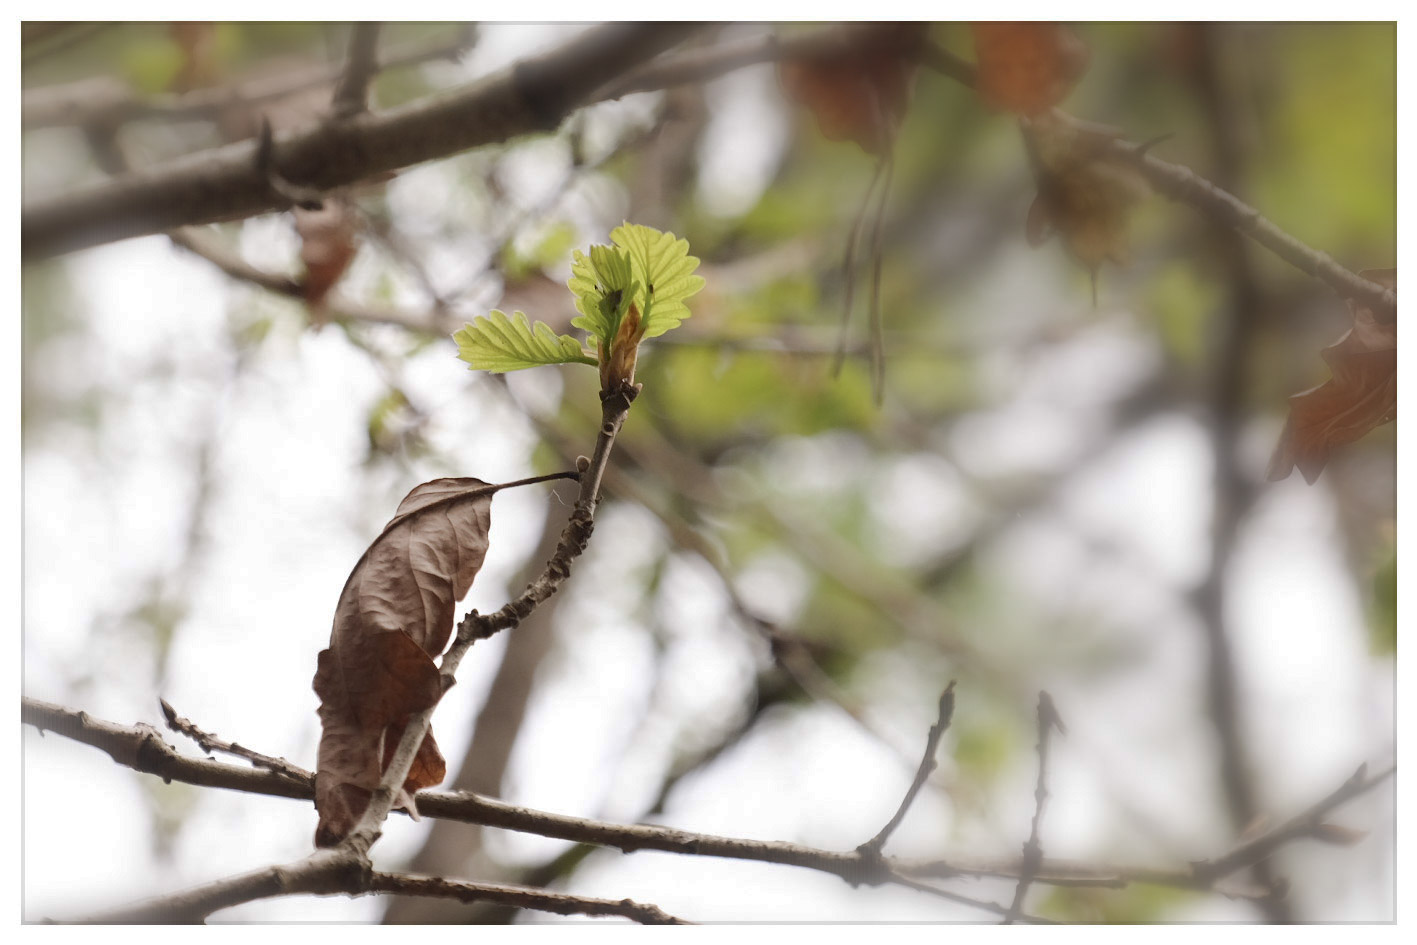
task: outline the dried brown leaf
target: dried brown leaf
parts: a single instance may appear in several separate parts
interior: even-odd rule
[[[979,93],[987,105],[1027,116],[1035,115],[1056,105],[1065,98],[1086,69],[1089,55],[1080,40],[1063,24],[1052,22],[979,22],[971,24],[976,54]]]
[[[1034,166],[1038,190],[1027,216],[1026,235],[1030,245],[1038,246],[1057,231],[1068,253],[1090,272],[1094,279],[1103,261],[1124,264],[1128,257],[1128,235],[1131,211],[1148,192],[1146,181],[1133,169],[1110,157],[1108,149],[1115,134],[1079,128],[1043,118],[1027,123],[1025,139]]]
[[[447,478],[420,484],[403,499],[394,516],[356,565],[340,595],[328,650],[321,651],[313,687],[321,699],[322,732],[316,778],[317,846],[333,846],[344,838],[361,816],[411,716],[434,706],[441,695],[441,680],[432,658],[442,652],[450,638],[456,602],[465,596],[486,556],[491,496],[499,488],[471,478]],[[395,805],[416,815],[412,794],[442,781],[446,766],[429,731]]]
[[[1269,481],[1284,479],[1296,466],[1309,484],[1315,482],[1334,448],[1356,441],[1376,427],[1395,419],[1397,402],[1397,321],[1385,323],[1377,320],[1370,309],[1351,302],[1352,327],[1345,335],[1320,353],[1332,370],[1332,377],[1325,383],[1290,397],[1290,414],[1267,471]],[[1396,270],[1369,270],[1359,274],[1388,288],[1396,289]]]

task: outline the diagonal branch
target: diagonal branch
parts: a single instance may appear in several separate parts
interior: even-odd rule
[[[587,93],[692,33],[699,24],[669,21],[665,23],[615,23],[594,27],[554,50],[516,63],[463,89],[337,123],[317,122],[276,138],[274,162],[290,182],[322,191],[522,134],[552,129],[575,108],[587,103]],[[257,142],[247,141],[189,155],[102,184],[33,203],[22,212],[22,256],[34,260],[111,241],[166,231],[179,226],[245,217],[282,206],[256,162]]]
[[[1308,808],[1282,824],[1250,840],[1241,843],[1225,854],[1212,860],[1204,860],[1191,864],[1197,878],[1203,881],[1230,874],[1249,865],[1265,860],[1281,847],[1297,839],[1306,838],[1325,839],[1325,816],[1339,806],[1381,784],[1395,773],[1395,766],[1389,766],[1376,774],[1368,776],[1366,763],[1361,765],[1343,784]]]
[[[628,899],[613,900],[555,892],[526,886],[458,881],[396,873],[357,870],[339,866],[337,857],[323,850],[309,859],[320,861],[317,870],[305,866],[306,861],[254,871],[177,896],[152,901],[90,917],[85,924],[196,923],[220,909],[263,899],[298,894],[359,896],[379,893],[458,900],[465,903],[485,902],[564,915],[620,916],[642,924],[691,924],[652,905]]]
[[[940,740],[951,723],[955,702],[954,691],[955,681],[951,680],[939,699],[937,720],[927,734],[926,746],[918,769],[898,809],[884,827],[872,838],[857,849],[869,855],[879,856],[890,836],[902,821],[917,796],[937,766],[936,756]]]
[[[654,60],[599,89],[594,97],[598,99],[616,99],[628,94],[706,82],[741,68],[766,62],[815,60],[830,61],[848,52],[860,53],[864,47],[876,53],[913,52],[919,44],[919,38],[873,24],[851,24],[821,28],[786,36],[773,33],[747,40],[720,44],[708,48],[680,52]]]
[[[1343,266],[1326,253],[1310,247],[1263,216],[1260,211],[1185,166],[1167,162],[1150,154],[1150,146],[1113,141],[1107,153],[1131,165],[1161,194],[1175,201],[1184,203],[1220,224],[1238,231],[1299,270],[1328,284],[1342,297],[1363,302],[1372,309],[1379,321],[1390,323],[1396,316],[1396,295],[1394,291],[1363,277]],[[969,88],[975,88],[976,67],[933,44],[927,44],[919,56],[923,64]],[[1051,116],[1074,126],[1085,124],[1055,109]]]
[[[257,767],[273,771],[298,782],[308,777],[308,773],[282,758],[277,758],[259,753],[233,742],[228,742],[203,730],[187,719],[178,715],[171,705],[163,699],[158,699],[169,729],[190,738],[208,755],[219,752],[246,759]]]
[[[611,900],[560,893],[514,885],[455,881],[439,878],[377,872],[371,876],[368,891],[457,900],[463,903],[483,902],[566,915],[620,916],[644,925],[682,925],[691,923],[663,911],[657,906],[628,899]]]
[[[320,64],[236,82],[230,85],[199,89],[176,95],[138,96],[127,83],[108,77],[84,79],[69,83],[25,90],[21,107],[21,129],[68,125],[85,126],[96,122],[112,126],[132,120],[157,119],[176,121],[215,119],[229,107],[259,105],[337,81],[343,67]],[[386,53],[378,68],[379,73],[442,59],[456,62],[471,46],[476,32],[469,25],[459,29],[452,39],[403,45]]]

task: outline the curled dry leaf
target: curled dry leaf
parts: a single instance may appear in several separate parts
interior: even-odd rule
[[[1353,323],[1349,331],[1321,354],[1333,372],[1330,381],[1290,397],[1290,414],[1266,474],[1271,482],[1284,478],[1297,466],[1308,483],[1316,482],[1333,448],[1356,441],[1377,426],[1395,420],[1397,401],[1397,320],[1385,323],[1376,319],[1370,309],[1349,301]],[[1396,290],[1396,270],[1366,270],[1359,275]]]
[[[1036,115],[1060,103],[1072,89],[1087,67],[1088,53],[1085,46],[1065,25],[1054,22],[980,22],[971,24],[975,45],[979,94],[988,105],[1027,116]]]
[[[1111,132],[1078,127],[1047,118],[1027,122],[1024,131],[1025,141],[1035,172],[1038,190],[1027,216],[1026,235],[1031,246],[1039,246],[1057,231],[1069,253],[1092,274],[1095,300],[1097,272],[1103,262],[1125,264],[1128,254],[1128,227],[1132,208],[1150,192],[1145,180],[1135,170],[1110,157],[1108,149],[1117,136]]]
[[[304,298],[311,307],[318,310],[327,294],[348,267],[357,249],[357,219],[353,208],[343,200],[330,199],[318,210],[309,210],[298,207],[294,208],[295,228],[302,241],[300,257],[307,271],[302,284]]]
[[[441,696],[441,681],[434,660],[450,640],[456,602],[466,595],[487,553],[491,496],[500,487],[472,478],[444,478],[418,485],[402,500],[394,516],[354,567],[338,602],[329,648],[320,653],[313,687],[321,700],[322,731],[316,777],[317,847],[340,843],[362,816],[410,716],[432,707]],[[395,804],[417,816],[412,794],[442,781],[446,766],[430,731],[426,736]]]
[[[915,64],[911,49],[925,37],[926,23],[889,23],[856,32],[853,43],[834,58],[780,62],[778,69],[779,81],[786,95],[812,112],[824,137],[832,141],[851,140],[871,154],[883,154],[893,131],[903,119],[909,103]]]

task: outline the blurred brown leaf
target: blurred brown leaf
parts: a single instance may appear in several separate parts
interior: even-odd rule
[[[1026,235],[1031,246],[1041,245],[1054,232],[1059,233],[1068,252],[1092,274],[1094,282],[1102,262],[1125,263],[1128,257],[1128,227],[1132,209],[1150,190],[1139,173],[1108,156],[1108,148],[1115,135],[1041,118],[1027,123],[1024,137],[1034,164],[1038,190],[1027,216]]]
[[[320,653],[313,687],[321,700],[322,731],[316,776],[317,846],[334,846],[348,834],[363,813],[399,741],[410,716],[432,707],[442,694],[439,673],[432,659],[444,649],[451,634],[456,602],[466,595],[487,553],[491,497],[497,488],[474,478],[444,478],[418,485],[402,500],[395,515],[357,563],[339,598],[329,648]],[[395,805],[417,816],[412,794],[441,782],[447,771],[431,731],[424,740]]]
[[[182,54],[181,68],[172,81],[172,91],[183,92],[216,84],[221,77],[222,68],[217,56],[217,24],[209,21],[179,21],[169,23],[169,32]]]
[[[912,44],[924,38],[927,23],[888,23],[858,32],[854,44],[834,59],[785,61],[778,65],[779,81],[786,95],[812,112],[824,137],[832,141],[852,140],[869,153],[882,154],[893,129],[902,121],[909,103],[915,63],[908,50]]]
[[[1397,401],[1397,322],[1384,323],[1377,320],[1370,309],[1349,301],[1353,323],[1350,331],[1320,353],[1333,372],[1330,381],[1290,397],[1290,413],[1266,475],[1270,481],[1282,480],[1297,466],[1308,483],[1315,482],[1334,448],[1357,440],[1377,426],[1395,420]],[[1365,270],[1360,275],[1395,291],[1397,270]]]
[[[979,93],[987,105],[1027,116],[1034,115],[1061,103],[1087,68],[1088,52],[1079,39],[1063,24],[1050,22],[979,22],[971,24],[976,54]]]
[[[357,249],[357,217],[352,207],[342,199],[325,200],[320,210],[309,210],[298,207],[294,208],[295,228],[302,241],[300,257],[307,270],[302,285],[305,300],[313,309],[318,309],[328,292],[343,274],[352,260]]]

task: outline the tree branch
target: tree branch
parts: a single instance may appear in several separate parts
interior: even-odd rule
[[[850,24],[817,29],[788,36],[780,36],[775,33],[739,42],[720,44],[709,48],[682,52],[657,59],[595,91],[594,99],[616,99],[632,93],[665,89],[682,85],[706,82],[741,68],[762,63],[796,60],[831,60],[849,51],[859,52],[864,48],[883,53],[894,51],[915,51],[920,40],[874,24]]]
[[[320,851],[311,857],[286,866],[274,866],[227,879],[190,892],[86,918],[85,924],[194,923],[221,909],[258,900],[298,894],[359,896],[376,893],[493,903],[563,915],[620,916],[642,924],[691,924],[654,906],[629,899],[612,900],[568,894],[522,886],[458,881],[396,873],[352,869],[331,851]]]
[[[554,128],[573,109],[587,103],[587,93],[695,31],[697,23],[615,23],[594,27],[549,53],[521,61],[463,89],[337,123],[315,123],[275,138],[274,162],[290,182],[322,191],[522,134]],[[246,141],[190,155],[120,177],[113,181],[35,203],[22,212],[22,256],[34,260],[115,240],[167,231],[179,226],[245,217],[282,206],[256,162],[257,143]]]
[[[190,738],[207,754],[221,752],[246,759],[257,767],[267,769],[297,781],[309,777],[308,773],[282,758],[276,758],[259,753],[238,744],[225,741],[216,736],[201,729],[189,720],[178,715],[171,705],[163,699],[158,699],[169,729]]]
[[[1116,143],[1111,150],[1138,170],[1159,193],[1177,202],[1185,203],[1224,226],[1231,227],[1301,271],[1326,283],[1343,298],[1358,301],[1371,308],[1376,320],[1389,324],[1396,318],[1396,292],[1350,271],[1324,252],[1314,249],[1288,233],[1237,197],[1182,165],[1169,163],[1149,153],[1144,146]]]
[[[1371,777],[1367,773],[1367,764],[1363,763],[1343,784],[1308,808],[1277,827],[1237,846],[1225,854],[1212,860],[1205,860],[1192,864],[1192,869],[1198,880],[1205,882],[1234,872],[1246,866],[1264,861],[1281,847],[1294,840],[1302,838],[1326,839],[1324,817],[1337,807],[1377,786],[1395,774],[1395,765],[1391,765]]]
[[[915,776],[896,812],[876,835],[857,849],[862,852],[879,856],[890,836],[902,821],[920,791],[937,765],[936,756],[940,740],[951,723],[955,702],[954,691],[955,681],[951,680],[939,698],[937,721],[928,731],[925,749]]]
[[[22,99],[21,129],[73,125],[82,126],[97,122],[110,126],[141,119],[180,121],[215,119],[226,109],[237,105],[252,106],[276,100],[312,88],[337,82],[344,67],[320,64],[213,88],[197,89],[183,94],[138,97],[126,83],[106,77],[79,80],[75,82],[26,90]],[[404,45],[388,52],[375,71],[379,73],[441,59],[456,61],[472,45],[473,29],[464,26],[454,40]]]
[[[1022,911],[1028,888],[1035,877],[1042,861],[1042,850],[1040,836],[1041,821],[1049,794],[1047,784],[1049,750],[1051,733],[1056,728],[1060,733],[1065,732],[1064,724],[1058,715],[1050,695],[1045,691],[1039,693],[1037,712],[1037,751],[1039,764],[1035,794],[1035,809],[1031,825],[1029,838],[1024,844],[1022,862],[1013,902],[1003,924],[1011,924]]]
[[[333,96],[332,111],[335,119],[343,120],[368,110],[368,91],[371,80],[378,71],[377,54],[377,45],[380,26],[379,22],[360,22],[353,24],[345,70],[342,74]]]
[[[527,809],[471,793],[424,792],[417,794],[418,809],[424,815],[537,834],[546,837],[617,848],[626,853],[644,849],[699,856],[710,856],[795,866],[832,874],[852,883],[902,885],[998,914],[1006,914],[1007,907],[923,884],[902,874],[890,858],[867,858],[856,852],[834,852],[781,841],[760,841],[716,836],[652,825],[621,825]],[[230,787],[255,793],[314,800],[313,774],[301,785],[270,772],[240,768],[217,761],[188,759],[178,755],[151,726],[124,727],[89,719],[85,713],[25,698],[23,721],[101,748],[121,764],[168,778],[208,786]],[[176,908],[187,921],[244,900],[238,897],[254,893],[254,898],[314,891],[341,870],[368,869],[367,861],[347,854],[351,840],[338,847],[321,850],[297,863],[256,871],[141,906],[147,916],[155,910]],[[1041,922],[1037,917],[1024,915],[1024,921]],[[320,855],[336,855],[333,864]],[[102,921],[117,921],[109,914]]]
[[[786,842],[750,840],[704,834],[657,825],[608,823],[520,807],[472,793],[421,791],[416,798],[421,814],[631,852],[645,850],[756,861],[817,870],[854,882],[866,882],[860,854],[829,851]],[[313,774],[301,784],[271,772],[180,756],[151,725],[120,726],[65,707],[25,698],[22,707],[22,722],[104,750],[119,764],[174,781],[309,801],[314,797]],[[1375,788],[1396,773],[1392,765],[1369,777],[1364,766],[1336,790],[1278,828],[1212,859],[1178,870],[1093,864],[1064,860],[1042,860],[1033,881],[1047,885],[1119,888],[1136,883],[1212,892],[1234,897],[1255,897],[1263,892],[1223,886],[1219,881],[1298,839],[1324,836],[1322,818],[1341,805]],[[987,877],[1017,879],[1023,871],[1019,859],[958,858],[927,860],[881,857],[890,874],[881,881],[911,887],[911,877]],[[1006,915],[1006,907],[970,900],[970,904]]]
[[[564,915],[619,916],[630,919],[640,924],[675,925],[693,924],[665,912],[653,904],[641,903],[629,899],[611,900],[579,896],[513,885],[454,881],[438,878],[376,872],[371,877],[368,891],[458,900],[463,903],[484,902]]]
[[[1394,291],[1364,278],[1340,264],[1327,254],[1310,247],[1266,218],[1256,209],[1183,165],[1169,163],[1149,154],[1150,146],[1114,141],[1107,152],[1138,170],[1156,191],[1175,201],[1184,203],[1222,225],[1236,230],[1303,272],[1328,284],[1342,297],[1362,302],[1372,309],[1377,320],[1390,323],[1396,316],[1396,295]],[[921,63],[969,88],[975,88],[976,67],[933,44],[927,44],[920,54]],[[1085,123],[1054,108],[1052,116],[1074,126]]]

